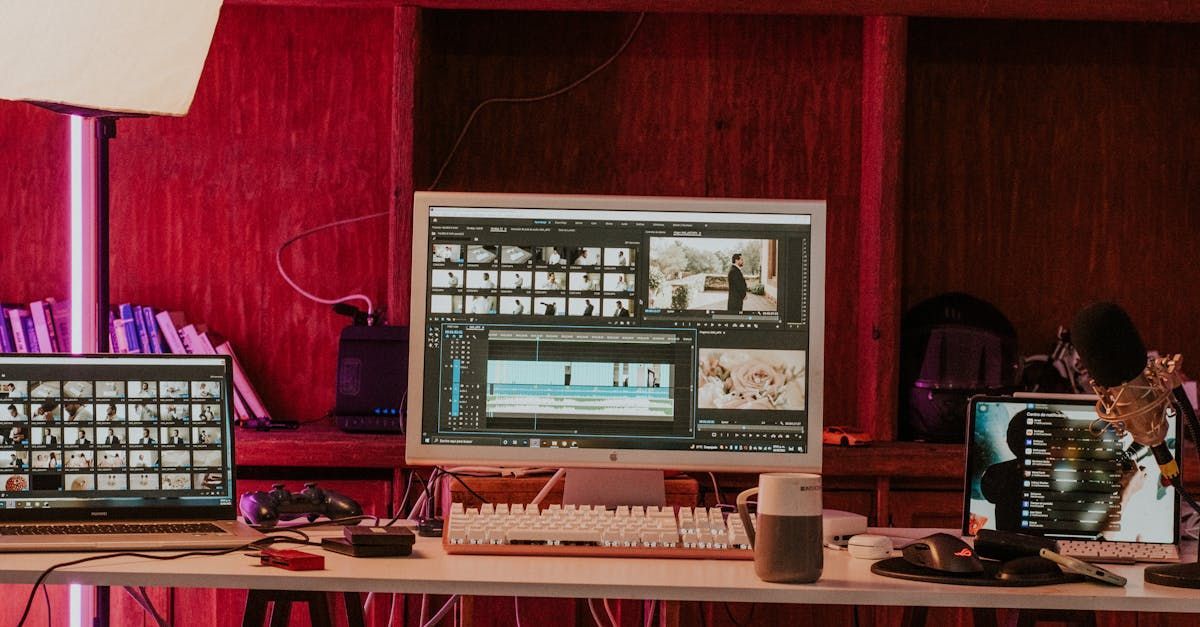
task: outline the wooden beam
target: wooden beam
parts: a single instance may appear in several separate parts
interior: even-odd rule
[[[391,214],[389,219],[388,312],[387,319],[390,324],[405,325],[409,324],[409,314],[413,192],[414,188],[414,124],[416,79],[419,59],[421,11],[412,7],[400,7],[394,10],[394,46],[392,116],[392,175]]]
[[[859,267],[857,325],[858,359],[865,372],[858,382],[857,408],[860,425],[871,430],[878,440],[894,440],[897,430],[894,418],[898,401],[899,328],[900,324],[899,215],[902,196],[902,172],[906,78],[907,17],[866,17],[863,24],[862,137],[859,224]]]
[[[453,10],[506,10],[689,13],[894,16],[953,18],[1129,21],[1200,22],[1200,3],[1183,0],[1107,0],[1103,2],[1065,2],[1061,0],[993,0],[986,2],[975,0],[678,0],[668,3],[657,0],[225,0],[226,5],[294,6],[324,8],[377,8],[385,6],[407,6]]]

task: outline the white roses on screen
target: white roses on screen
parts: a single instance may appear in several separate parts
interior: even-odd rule
[[[781,351],[754,351],[723,353],[714,352],[701,358],[699,366],[699,406],[709,408],[751,410],[798,409],[803,402],[802,386],[791,385],[803,377],[802,356],[798,365],[784,358],[797,356]]]

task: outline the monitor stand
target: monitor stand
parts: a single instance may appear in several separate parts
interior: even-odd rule
[[[662,506],[666,504],[665,495],[664,472],[655,470],[640,470],[573,468],[566,471],[564,481],[563,503],[569,505],[600,505],[611,507],[623,505]]]

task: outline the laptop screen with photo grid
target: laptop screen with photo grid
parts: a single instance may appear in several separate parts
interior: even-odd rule
[[[228,359],[220,356],[120,356],[0,355],[0,509],[9,511],[50,510],[63,514],[102,511],[227,508],[233,506],[232,429]]]

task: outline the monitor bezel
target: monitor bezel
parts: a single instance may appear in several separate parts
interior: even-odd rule
[[[758,472],[779,470],[821,472],[822,461],[825,299],[826,203],[821,200],[753,199],[446,192],[417,192],[414,196],[411,263],[409,376],[406,415],[406,461],[415,465],[447,465],[480,464],[527,467],[534,466]],[[425,443],[420,436],[422,432],[427,280],[430,256],[428,236],[431,207],[497,208],[628,211],[701,212],[811,215],[811,239],[809,308],[810,328],[822,331],[810,334],[808,373],[809,421],[805,453],[766,453],[719,451],[682,451],[618,448],[522,448],[482,445],[463,446]]]

